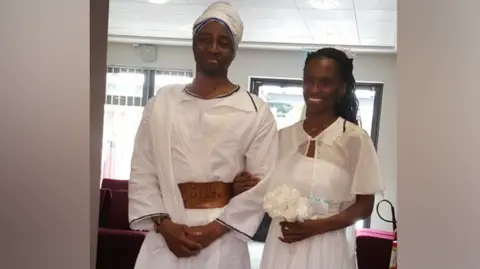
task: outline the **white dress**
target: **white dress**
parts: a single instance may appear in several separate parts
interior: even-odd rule
[[[344,210],[355,202],[356,195],[367,194],[374,194],[384,190],[384,186],[375,149],[369,136],[363,129],[340,118],[311,141],[316,144],[315,158],[307,157],[308,142],[312,139],[303,131],[303,121],[280,131],[280,158],[269,189],[285,184],[300,191],[304,197],[308,197],[314,212],[314,217],[325,218],[335,215]],[[290,244],[281,242],[278,238],[282,236],[279,224],[280,219],[273,219],[267,237],[260,269],[356,269],[355,250],[355,231],[353,226],[348,228],[314,236],[305,240]]]

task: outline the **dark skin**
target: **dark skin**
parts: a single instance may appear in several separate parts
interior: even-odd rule
[[[227,78],[228,69],[234,57],[234,46],[233,41],[230,37],[228,30],[224,25],[215,21],[213,21],[206,24],[195,37],[193,49],[197,72],[190,91],[205,99],[211,99],[223,94],[227,94],[237,87],[231,81]]]
[[[233,182],[233,191],[235,196],[244,192],[252,188],[257,185],[257,183],[261,180],[258,178],[253,176],[251,173],[247,172],[240,172],[235,178]]]
[[[218,96],[232,92],[237,86],[231,82],[227,77],[228,69],[234,57],[234,45],[227,28],[222,24],[215,21],[211,21],[206,24],[195,37],[193,49],[197,72],[194,80],[189,91],[194,93],[197,96],[204,99],[212,99]],[[157,230],[164,238],[169,249],[179,258],[193,256],[199,253],[203,248],[207,247],[230,230],[215,220],[205,225],[192,227],[176,223],[169,219],[165,219],[159,226]]]
[[[313,137],[317,136],[338,118],[335,114],[335,106],[338,99],[344,96],[346,89],[346,84],[342,79],[339,68],[335,60],[328,58],[320,58],[311,60],[305,68],[304,73],[304,96],[307,107],[307,116],[304,122],[303,127],[306,133]],[[345,228],[355,224],[359,220],[364,219],[370,216],[372,212],[374,204],[374,195],[357,195],[355,203],[351,206],[338,214],[328,218],[315,220],[309,220],[302,222],[295,222],[291,223],[284,221],[280,223],[282,234],[279,240],[285,243],[292,243],[304,240],[313,236],[324,234],[333,231]],[[234,183],[239,184],[243,181],[248,182],[253,187],[254,178],[236,177]],[[315,143],[311,143],[307,153],[307,157],[314,157],[315,147]]]
[[[162,222],[162,224],[157,227],[156,232],[162,235],[170,251],[178,258],[194,256],[200,252],[202,248],[202,245],[188,237],[187,230],[187,226],[175,223],[168,219]]]

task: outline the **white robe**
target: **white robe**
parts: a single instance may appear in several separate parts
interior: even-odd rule
[[[129,215],[132,230],[152,230],[153,224],[150,217],[159,213],[168,213],[173,222],[193,226],[206,224],[216,219],[231,227],[233,231],[228,233],[193,257],[177,259],[169,250],[162,236],[152,231],[148,233],[137,258],[136,269],[249,269],[250,264],[247,241],[256,231],[263,217],[261,206],[267,180],[273,171],[278,149],[277,129],[275,120],[266,103],[242,90],[227,97],[211,100],[203,100],[190,96],[183,91],[185,85],[172,85],[160,89],[157,95],[146,105],[143,118],[136,136],[133,156],[131,178],[129,182]],[[248,170],[263,180],[256,187],[233,198],[226,207],[219,209],[185,209],[178,186],[181,182],[198,182],[217,181],[232,182],[236,174]]]
[[[310,137],[303,131],[303,121],[281,130],[279,135],[280,147],[279,161],[270,185],[266,190],[271,190],[280,185],[286,184],[300,191],[304,197],[308,197],[314,212],[314,217],[326,218],[337,214],[352,205],[355,201],[356,195],[367,194],[374,194],[384,190],[384,186],[375,149],[368,134],[358,126],[339,118],[310,143],[316,143],[315,158],[306,157],[307,148]],[[356,269],[356,262],[354,254],[355,248],[355,233],[354,226],[347,228],[319,235],[291,244],[282,243],[278,238],[282,236],[278,219],[273,219],[267,237],[260,268],[269,269]]]

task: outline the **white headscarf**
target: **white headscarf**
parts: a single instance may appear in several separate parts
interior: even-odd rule
[[[218,21],[224,24],[229,30],[232,39],[234,44],[235,53],[238,48],[242,38],[244,26],[242,21],[237,11],[229,2],[223,1],[217,1],[210,5],[200,16],[195,22],[193,28],[193,39],[208,21]]]

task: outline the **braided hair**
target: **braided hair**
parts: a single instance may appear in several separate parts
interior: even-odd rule
[[[359,103],[357,98],[355,94],[355,90],[356,82],[353,73],[353,60],[348,58],[346,54],[342,51],[334,48],[323,48],[314,52],[308,53],[305,63],[304,72],[306,67],[311,60],[322,58],[329,58],[335,60],[339,69],[340,73],[341,79],[346,85],[346,91],[343,97],[338,100],[335,107],[335,111],[336,115],[341,117],[357,125],[358,125],[358,115]]]

